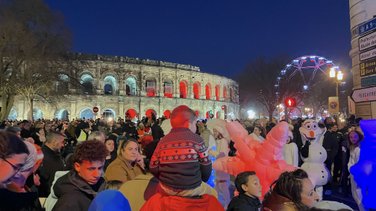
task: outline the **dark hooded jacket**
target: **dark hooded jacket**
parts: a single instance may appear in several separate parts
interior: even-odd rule
[[[91,202],[94,198],[98,192],[104,190],[105,186],[105,182],[103,178],[100,179],[96,185],[90,185],[85,181],[73,170],[67,174],[58,179],[55,184],[53,188],[54,192],[58,199],[52,211],[69,210],[71,211],[76,210],[88,210]]]
[[[41,206],[38,199],[38,193],[36,192],[31,192],[19,193],[10,191],[6,189],[0,189],[0,211],[37,211],[42,210]]]
[[[245,194],[239,194],[239,195],[233,198],[228,206],[227,211],[257,211],[261,210],[261,203],[259,199],[255,197],[251,197]]]

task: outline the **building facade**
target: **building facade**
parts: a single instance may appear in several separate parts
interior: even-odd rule
[[[183,104],[192,108],[200,119],[211,117],[225,119],[234,119],[239,117],[239,106],[238,83],[231,79],[222,76],[201,72],[199,67],[159,61],[125,57],[92,55],[80,55],[77,62],[81,67],[76,74],[81,85],[77,88],[72,86],[67,75],[61,74],[61,81],[56,83],[56,90],[67,90],[69,94],[55,103],[48,103],[36,100],[34,102],[33,116],[35,120],[40,118],[51,119],[56,118],[61,119],[86,118],[124,118],[127,114],[133,118],[140,118],[154,113],[158,118],[163,115],[168,117],[171,111],[176,107]],[[18,96],[9,116],[12,119],[26,119],[29,112],[29,104]]]
[[[353,103],[349,99],[349,108],[354,107],[350,105],[351,104],[356,106],[351,113],[355,113],[357,116],[365,118],[365,119],[376,118],[376,42],[376,5],[374,0],[350,0],[350,15],[351,37],[351,49],[349,53],[352,60],[352,67],[354,90],[352,96]]]

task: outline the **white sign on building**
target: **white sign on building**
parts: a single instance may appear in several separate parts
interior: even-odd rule
[[[376,57],[376,48],[362,53],[360,55],[359,53],[359,57],[360,61],[363,61],[371,58]]]
[[[355,89],[352,94],[351,97],[356,103],[360,102],[375,101],[376,99],[376,87],[369,87],[371,88],[359,89]]]
[[[360,38],[359,39],[359,49],[360,51],[376,46],[376,31],[374,32],[373,32],[367,35]]]

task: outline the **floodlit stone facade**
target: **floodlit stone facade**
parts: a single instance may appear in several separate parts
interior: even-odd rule
[[[354,113],[358,116],[367,119],[376,118],[376,101],[374,101],[375,95],[374,88],[369,88],[376,86],[376,70],[375,66],[376,56],[375,52],[376,28],[376,5],[374,0],[349,0],[350,12],[351,42],[351,49],[349,53],[352,60],[352,69],[354,89],[359,90],[357,93],[363,96],[369,96],[369,98],[365,97],[365,101],[355,103],[355,108],[353,108],[354,103],[349,104],[350,113]],[[360,42],[362,42],[362,49],[359,48]],[[361,73],[360,68],[362,65],[364,69]],[[364,43],[369,44],[369,47],[363,45]]]
[[[222,119],[234,119],[239,117],[239,105],[238,84],[233,80],[222,76],[201,72],[199,67],[159,61],[124,57],[92,55],[79,55],[78,63],[83,67],[76,74],[82,86],[77,89],[70,85],[68,76],[61,76],[67,83],[61,82],[56,84],[56,90],[68,89],[70,93],[64,99],[52,104],[35,100],[34,105],[34,119],[42,118],[49,119],[56,118],[61,119],[110,117],[115,118],[124,118],[126,113],[136,118],[140,118],[153,112],[159,117],[163,115],[167,116],[176,106],[184,104],[194,109],[200,118],[206,118],[210,115]],[[29,105],[18,97],[10,114],[11,119],[27,119]],[[94,107],[98,108],[97,113],[92,112]]]

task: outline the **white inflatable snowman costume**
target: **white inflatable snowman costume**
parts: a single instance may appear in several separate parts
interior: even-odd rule
[[[299,129],[302,139],[303,147],[300,152],[302,159],[304,163],[302,164],[301,168],[307,172],[312,182],[316,187],[316,190],[320,197],[320,201],[322,198],[322,194],[323,190],[322,186],[328,182],[329,178],[329,172],[326,167],[324,163],[327,157],[327,153],[325,149],[319,142],[321,137],[325,131],[319,128],[318,124],[315,120],[309,119],[304,121]]]

